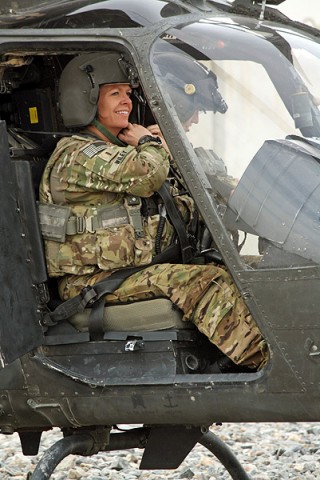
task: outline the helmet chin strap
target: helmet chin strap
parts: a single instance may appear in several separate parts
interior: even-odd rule
[[[127,144],[123,142],[109,131],[107,128],[96,119],[94,119],[92,123],[97,129],[98,131],[110,140],[113,144],[124,147],[128,145]]]

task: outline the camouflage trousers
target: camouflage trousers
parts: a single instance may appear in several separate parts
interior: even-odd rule
[[[203,265],[158,264],[149,266],[127,278],[113,294],[106,295],[106,303],[131,302],[159,297],[168,297],[183,313],[183,320],[192,321],[203,334],[226,355],[235,363],[252,368],[262,368],[268,360],[268,349],[266,343],[245,304],[229,273],[223,269],[211,264]],[[60,294],[63,299],[68,299],[78,294],[84,286],[94,284],[107,277],[110,273],[101,271],[95,275],[71,276],[64,277],[60,283]]]

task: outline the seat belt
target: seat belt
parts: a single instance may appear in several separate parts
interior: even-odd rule
[[[53,310],[46,313],[43,320],[44,326],[50,326],[54,325],[60,321],[65,320],[76,314],[81,312],[87,307],[91,307],[95,310],[94,305],[102,300],[101,304],[95,308],[102,310],[101,309],[104,304],[104,298],[108,293],[112,293],[121,285],[124,280],[135,273],[148,267],[148,264],[140,267],[135,267],[119,270],[92,286],[87,286],[82,289],[81,293],[74,297],[64,301]],[[180,253],[180,247],[177,245],[171,245],[161,253],[153,258],[151,265],[161,263],[172,263],[174,260],[176,264]],[[95,330],[94,325],[92,330]]]
[[[122,269],[114,272],[108,277],[92,286],[87,286],[82,289],[81,293],[63,302],[59,305],[51,312],[47,312],[44,318],[44,326],[51,326],[76,314],[82,312],[85,308],[93,305],[108,293],[113,293],[121,284],[128,277],[141,270],[141,267],[132,267],[134,268]]]

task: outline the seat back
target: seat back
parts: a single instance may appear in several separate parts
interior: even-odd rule
[[[20,217],[24,232],[24,236],[28,251],[28,261],[31,272],[32,279],[36,285],[46,282],[48,278],[47,274],[43,243],[40,228],[37,209],[35,194],[30,163],[25,160],[12,160],[15,169],[19,195],[19,201]]]

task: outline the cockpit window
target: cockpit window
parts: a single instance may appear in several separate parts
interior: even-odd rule
[[[308,265],[320,262],[319,210],[320,198],[320,111],[320,44],[301,35],[252,24],[245,28],[224,19],[225,24],[207,20],[169,30],[155,43],[152,52],[154,70],[164,94],[194,151],[197,170],[208,178],[210,185],[208,191],[228,231],[233,238],[243,263],[250,268],[265,268]]]

